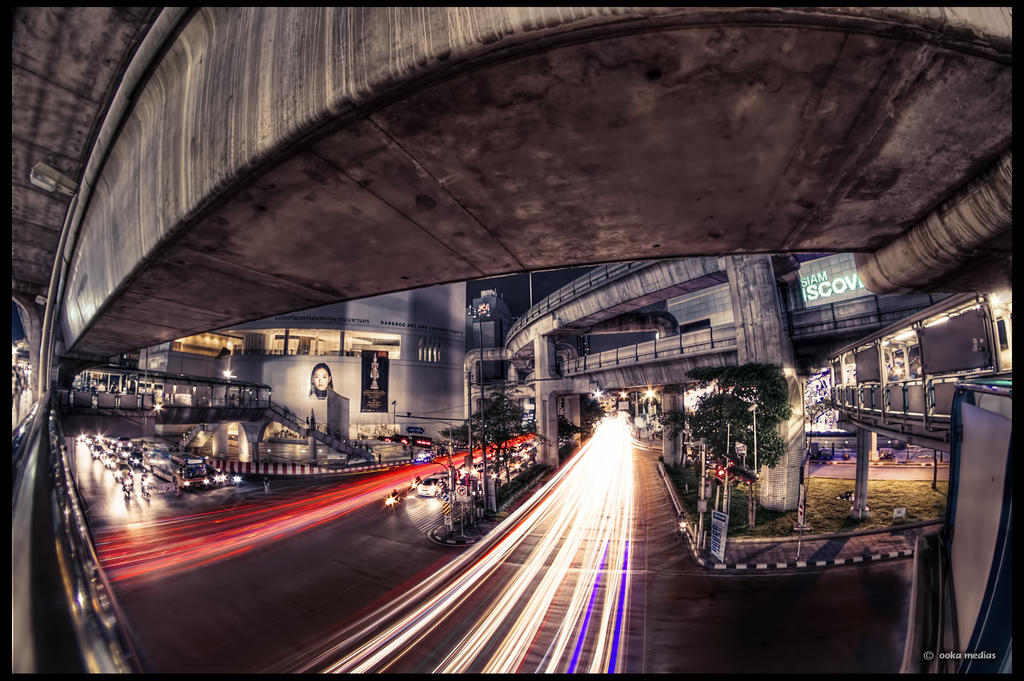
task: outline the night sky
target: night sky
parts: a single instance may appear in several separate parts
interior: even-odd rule
[[[25,334],[23,329],[18,311],[17,304],[12,301],[12,343],[25,337]]]
[[[494,289],[500,294],[514,317],[520,317],[530,306],[530,274],[518,274],[477,280],[467,282],[467,306],[474,299],[479,297],[481,291]],[[587,273],[593,267],[575,267],[533,273],[533,302],[536,303],[574,279]]]

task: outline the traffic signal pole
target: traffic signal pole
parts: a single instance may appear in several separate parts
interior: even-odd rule
[[[707,502],[705,496],[706,462],[706,448],[700,444],[701,468],[701,472],[699,492],[699,523],[697,536],[698,548],[703,548],[704,519],[706,506]]]

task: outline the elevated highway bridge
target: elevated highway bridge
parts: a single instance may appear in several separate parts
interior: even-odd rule
[[[42,407],[22,436],[12,494],[15,583],[79,588],[82,603],[110,603],[101,578],[85,564],[61,568],[54,554],[86,556],[90,538],[76,510],[74,480],[63,478],[56,392],[84,367],[125,351],[284,312],[425,285],[570,265],[730,254],[726,274],[738,289],[771,289],[770,253],[854,251],[867,288],[875,292],[984,291],[1010,281],[1012,207],[1012,18],[1009,8],[208,8],[17,8],[12,33],[12,295],[24,314]],[[13,604],[15,671],[29,671],[68,652],[96,671],[132,668],[131,647],[108,607],[48,619],[48,606],[24,588]],[[779,305],[755,298],[765,315],[741,313],[736,325],[737,362],[773,360],[791,368]],[[550,373],[556,355],[534,338],[535,365]]]

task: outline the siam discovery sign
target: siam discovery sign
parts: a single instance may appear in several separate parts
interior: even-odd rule
[[[803,298],[806,303],[866,288],[859,275],[855,273],[830,279],[826,269],[800,278]]]

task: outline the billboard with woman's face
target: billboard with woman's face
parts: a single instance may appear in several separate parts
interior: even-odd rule
[[[314,367],[311,373],[310,380],[310,388],[309,395],[315,399],[323,400],[327,399],[328,391],[333,390],[333,378],[329,367],[324,363],[318,363]]]

